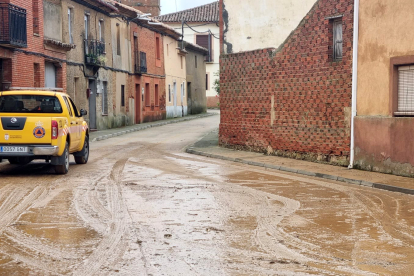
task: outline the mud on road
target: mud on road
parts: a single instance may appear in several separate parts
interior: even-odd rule
[[[39,162],[21,166],[0,164],[0,275],[407,275],[414,270],[414,217],[414,202],[412,196],[337,183],[186,154],[184,148],[218,125],[218,116],[151,129],[91,144],[91,159],[87,165],[76,165],[72,161],[68,176],[57,176],[49,165]]]

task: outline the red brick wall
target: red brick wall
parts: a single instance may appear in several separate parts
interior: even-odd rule
[[[207,96],[207,108],[219,108],[219,97],[217,96],[211,97],[213,96],[209,96],[208,98]]]
[[[159,34],[146,28],[142,28],[133,23],[131,25],[131,49],[134,49],[134,35],[136,35],[138,39],[138,51],[146,52],[147,66],[147,74],[136,75],[132,78],[134,83],[131,87],[130,92],[130,97],[139,101],[141,110],[135,112],[140,112],[140,122],[135,122],[138,123],[154,121],[163,119],[166,117],[165,96],[166,95],[165,88],[165,79],[163,37]],[[139,84],[141,89],[145,87],[145,83],[149,83],[150,87],[150,106],[146,106],[142,101],[142,97],[136,97],[136,92],[135,90],[136,84]],[[157,61],[156,56],[156,37],[159,37],[160,53],[160,60]],[[156,101],[155,96],[155,85],[158,84],[158,105],[155,105]],[[133,54],[133,61],[135,65],[135,51]]]
[[[352,75],[353,4],[353,0],[320,0],[286,41],[280,50],[268,49],[224,55],[220,59],[221,85],[220,103],[221,113],[221,120],[219,136],[220,144],[245,148],[261,152],[269,151],[277,154],[291,156],[292,153],[303,153],[300,158],[307,155],[328,157],[327,162],[333,156],[348,157],[350,145],[350,118]],[[333,16],[343,14],[343,61],[332,62],[332,22],[327,17]],[[274,97],[274,107],[272,111],[272,97]],[[272,125],[272,112],[274,116]]]
[[[11,58],[8,60],[6,59],[6,67],[3,61],[3,69],[6,71],[4,81],[11,81],[11,87],[37,87],[40,82],[40,87],[44,87],[45,83],[44,78],[44,68],[46,59],[37,55],[24,53],[7,49],[0,46],[0,58]],[[43,1],[37,1],[37,9],[39,20],[39,29],[38,34],[34,34],[33,23],[33,9],[34,8],[32,1],[22,0],[11,0],[10,3],[20,7],[26,9],[27,42],[27,48],[19,48],[22,50],[28,52],[32,52],[49,56],[53,58],[66,59],[66,53],[53,50],[55,51],[45,49],[43,39]],[[66,92],[66,69],[66,63],[61,63],[57,69],[57,79],[59,88],[63,88]],[[40,67],[40,71],[35,74],[34,70],[34,63],[39,63]],[[35,84],[35,76],[37,73],[37,80]],[[11,76],[6,75],[11,72]],[[52,62],[56,61],[50,60]]]

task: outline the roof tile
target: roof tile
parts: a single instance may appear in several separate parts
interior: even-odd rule
[[[172,13],[155,17],[158,20],[162,22],[181,22],[183,19],[188,22],[219,22],[219,4],[216,0],[215,2],[201,6],[190,9],[185,10],[174,13]]]

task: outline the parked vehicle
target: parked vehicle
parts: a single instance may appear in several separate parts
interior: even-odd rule
[[[0,159],[7,159],[12,164],[18,164],[23,165],[28,163],[35,159],[43,159],[47,162],[51,162],[57,174],[66,174],[69,169],[69,154],[73,154],[77,164],[86,164],[89,156],[89,128],[83,117],[87,112],[83,110],[78,110],[70,97],[66,94],[57,92],[43,91],[9,91],[0,93]]]

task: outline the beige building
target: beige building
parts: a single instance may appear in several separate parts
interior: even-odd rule
[[[166,113],[167,118],[170,118],[186,116],[188,112],[186,84],[186,52],[184,48],[181,48],[181,43],[174,38],[165,36],[163,40],[164,44],[164,53],[165,71],[166,77],[165,81],[166,87]]]
[[[201,46],[207,49],[208,53],[205,59],[206,72],[205,79],[205,84],[206,96],[208,100],[207,105],[210,103],[211,107],[217,107],[218,100],[216,91],[214,89],[214,82],[218,78],[220,50],[220,42],[219,37],[220,33],[219,24],[219,6],[217,1],[212,2],[212,3],[174,13],[162,15],[157,17],[158,20],[171,26],[181,33],[184,26],[184,41]],[[185,23],[182,27],[183,19]]]
[[[223,4],[223,31],[224,53],[234,53],[272,47],[279,47],[299,24],[317,1],[315,0],[260,0],[256,5],[250,1],[228,0],[222,0]]]
[[[414,9],[414,2],[410,0],[395,1],[391,0],[366,0],[360,2],[357,88],[356,92],[357,96],[355,124],[355,166],[364,169],[396,174],[414,176],[414,144],[412,140],[414,133],[414,46],[410,39],[412,32],[414,36],[412,13]]]

